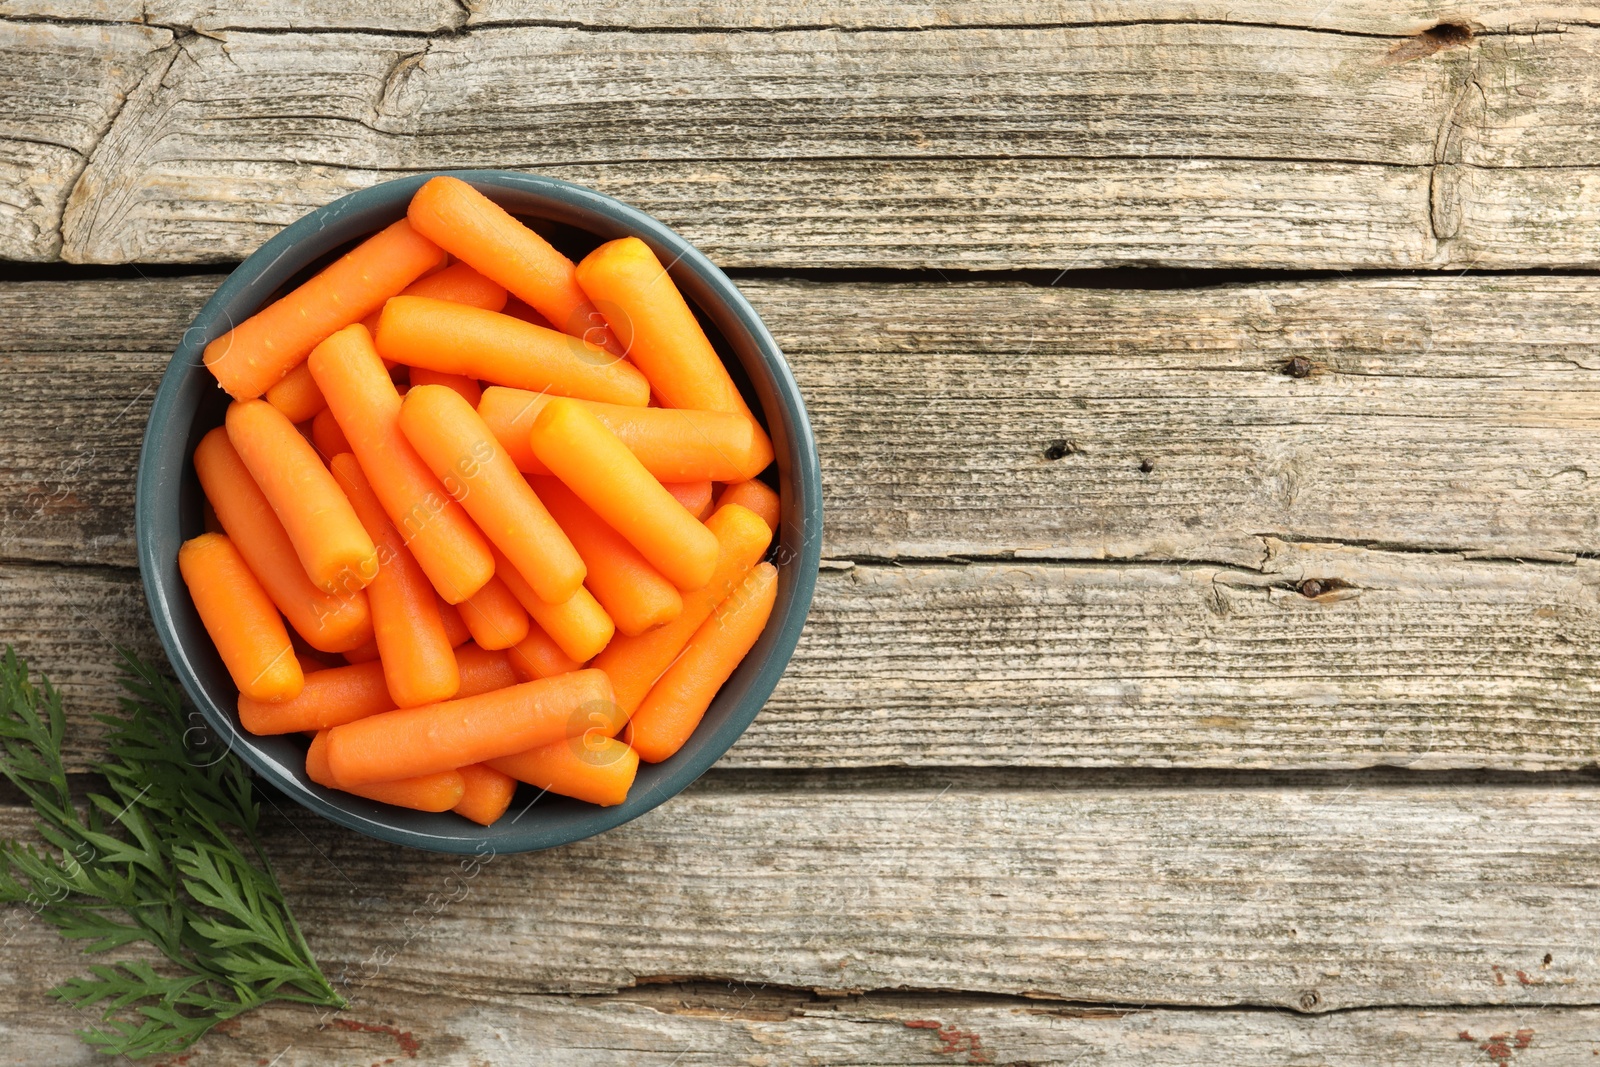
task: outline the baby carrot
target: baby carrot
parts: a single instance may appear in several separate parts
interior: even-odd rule
[[[554,329],[550,322],[536,310],[525,302],[511,295],[502,311],[504,314],[517,318],[525,322],[529,322],[547,329]]]
[[[409,374],[409,385],[413,387],[428,384],[444,385],[459,393],[469,404],[476,408],[481,399],[482,389],[476,380],[462,375],[439,372],[420,367],[412,367]]]
[[[505,556],[497,553],[497,576],[526,610],[534,622],[569,656],[581,662],[588,661],[608,643],[615,631],[614,623],[587,588],[580,586],[574,594],[565,601],[555,604],[542,601],[528,581]]]
[[[203,624],[223,662],[241,693],[263,701],[284,700],[297,695],[304,683],[304,674],[295,656],[287,632],[277,610],[229,539],[222,534],[203,534],[184,543],[178,555],[179,568]]]
[[[377,572],[378,559],[373,542],[334,479],[311,446],[282,413],[264,401],[250,400],[231,403],[224,419],[228,438],[282,523],[311,582],[327,593],[342,594],[363,588]]]
[[[458,647],[471,640],[471,632],[461,614],[459,606],[450,604],[439,596],[437,603],[448,640],[452,647]]]
[[[548,477],[531,480],[537,494],[572,542],[587,567],[586,585],[622,634],[635,635],[676,617],[683,607],[679,590],[658,572],[631,544],[602,520],[558,479]]]
[[[630,719],[632,746],[646,762],[658,763],[675,754],[689,738],[717,693],[756,642],[765,627],[775,603],[778,570],[764,561],[750,570],[738,588],[723,601],[693,635],[684,650],[660,678]]]
[[[612,806],[623,802],[637,774],[639,756],[628,746],[595,730],[581,736],[559,741],[521,753],[490,761],[489,766],[514,778],[550,792],[603,806]]]
[[[613,684],[618,705],[629,715],[637,709],[660,676],[667,670],[702,624],[765,553],[773,534],[757,515],[740,506],[731,505],[714,513],[706,525],[718,538],[720,549],[715,572],[704,588],[685,595],[683,611],[674,620],[636,637],[617,637],[593,660],[593,666],[605,671]]]
[[[439,271],[422,277],[402,291],[400,295],[420,296],[453,302],[497,312],[505,307],[509,295],[505,287],[488,278],[465,262],[457,262]]]
[[[574,595],[585,577],[582,560],[477,414],[458,394],[442,386],[426,385],[410,389],[402,405],[399,420],[400,429],[451,494],[462,505],[494,547],[504,553],[531,584],[541,600],[559,604]]]
[[[481,695],[384,713],[333,728],[329,733],[328,756],[332,778],[342,787],[438,772],[509,755],[556,741],[588,728],[587,711],[613,705],[610,682],[601,671],[584,670],[539,681],[528,682]]]
[[[315,736],[307,753],[306,764],[307,777],[314,783],[380,802],[427,812],[439,812],[450,810],[460,803],[465,793],[465,778],[454,769],[420,776],[350,787],[336,784],[329,770],[327,752],[329,731],[323,730]]]
[[[736,503],[758,514],[775,533],[780,521],[781,511],[779,495],[765,483],[754,479],[728,485],[717,500],[717,508]]]
[[[306,673],[306,684],[298,696],[271,704],[241,695],[237,706],[242,726],[253,735],[270,735],[320,730],[397,708],[396,702],[388,691],[381,663],[374,661]],[[489,652],[469,643],[454,651],[461,681],[457,697],[471,696],[516,684],[521,680],[505,652]]]
[[[643,407],[649,399],[649,384],[636,368],[602,349],[572,337],[504,315],[462,305],[420,297],[399,296],[385,304],[375,339],[381,354],[405,364],[521,388],[620,404]]]
[[[430,180],[414,195],[407,214],[417,230],[510,291],[565,333],[585,339],[618,355],[622,351],[602,317],[576,281],[574,264],[537,234],[466,182],[445,175]]]
[[[231,443],[224,428],[219,427],[205,434],[192,457],[199,480],[222,528],[289,625],[314,648],[325,652],[342,652],[355,647],[373,636],[368,600],[362,589],[336,595],[324,592],[311,582],[285,529]]]
[[[392,709],[396,706],[385,685],[382,664],[374,661],[313,672],[306,675],[304,688],[295,697],[277,702],[266,702],[242,695],[238,703],[239,720],[246,731],[261,736],[321,730]]]
[[[359,664],[377,661],[379,657],[379,652],[375,638],[372,638],[362,644],[341,654],[348,664]]]
[[[698,520],[702,520],[712,512],[712,484],[710,480],[681,482],[664,482],[663,487],[693,516]]]
[[[343,452],[354,452],[351,445],[330,409],[324,408],[312,419],[312,444],[324,461]]]
[[[699,588],[709,579],[717,558],[717,539],[677,502],[618,439],[583,405],[558,397],[543,407],[530,432],[530,441],[537,457],[607,523],[631,543],[661,573],[684,591]]]
[[[401,296],[421,296],[463,304],[498,312],[504,308],[508,297],[504,288],[479,274],[465,263],[456,263],[432,274],[424,276],[400,292]],[[376,334],[381,308],[361,320],[369,332]]]
[[[456,698],[474,696],[515,685],[523,680],[512,666],[510,654],[508,650],[487,650],[473,643],[465,643],[454,649],[461,681]]]
[[[303,361],[267,390],[264,398],[294,423],[301,423],[312,418],[326,407],[326,401]]]
[[[532,623],[527,636],[509,651],[509,658],[513,668],[523,681],[530,681],[568,673],[581,669],[584,664],[568,656],[536,623]]]
[[[634,236],[603,243],[586,257],[575,271],[580,285],[602,310],[628,357],[645,373],[658,400],[667,407],[732,412],[750,418],[763,457],[759,470],[774,458],[769,438],[760,429],[718,355],[668,273],[647,244]]]
[[[459,612],[464,623],[479,646],[493,650],[503,650],[515,645],[526,637],[530,620],[527,612],[500,578],[491,579],[479,592],[459,606]]]
[[[503,815],[510,805],[517,783],[514,778],[485,764],[471,764],[457,770],[465,782],[465,791],[461,800],[452,808],[456,813],[485,826],[491,825]]]
[[[399,707],[419,706],[450,698],[458,691],[460,679],[456,661],[439,613],[436,594],[383,509],[353,454],[345,453],[333,458],[330,466],[380,551],[381,566],[368,589],[375,632],[387,687]]]
[[[477,592],[494,572],[487,542],[460,505],[453,500],[398,427],[402,401],[363,327],[353,326],[334,334],[314,350],[307,361],[329,401],[330,407],[387,514],[404,535],[405,543],[442,597],[456,604]]]
[[[315,346],[337,330],[361,320],[425,272],[443,261],[444,251],[414,231],[408,222],[402,219],[368,239],[300,287],[260,311],[207,346],[203,360],[226,391],[238,401],[258,397],[306,357]]]
[[[751,422],[742,416],[721,412],[623,406],[585,400],[583,404],[622,441],[648,471],[662,482],[739,481],[754,476],[770,461],[758,453]],[[534,474],[549,474],[528,443],[532,423],[552,397],[546,394],[496,386],[485,389],[477,410],[522,471]]]

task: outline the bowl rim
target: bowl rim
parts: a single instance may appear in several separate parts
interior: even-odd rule
[[[186,696],[225,745],[272,786],[332,822],[383,841],[439,852],[479,855],[536,851],[582,840],[637,818],[684,790],[725,754],[763,707],[791,659],[810,608],[820,565],[822,520],[820,463],[805,404],[789,365],[757,313],[730,278],[677,232],[636,208],[584,186],[539,174],[482,169],[431,171],[371,185],[313,210],[272,236],[227,276],[190,324],[160,380],[142,440],[136,483],[135,528],[141,579],[159,640]],[[780,456],[780,478],[788,493],[778,539],[781,551],[799,544],[780,564],[779,601],[756,648],[719,694],[713,707],[730,697],[735,707],[696,747],[656,766],[665,770],[648,790],[636,790],[621,806],[591,807],[565,822],[567,833],[541,833],[538,819],[523,829],[469,826],[472,831],[455,834],[426,832],[384,820],[384,813],[410,820],[423,814],[366,802],[379,814],[373,818],[351,809],[347,796],[301,781],[283,764],[267,757],[235,723],[236,710],[222,708],[209,698],[194,662],[180,643],[169,588],[175,564],[163,573],[168,541],[155,535],[160,523],[174,522],[186,458],[179,446],[178,473],[172,473],[172,419],[191,376],[205,374],[200,357],[206,343],[223,332],[227,304],[254,295],[258,304],[318,256],[298,256],[305,242],[336,248],[348,239],[329,232],[358,236],[375,230],[358,226],[367,215],[403,207],[418,187],[439,174],[462,178],[492,197],[499,189],[540,199],[557,222],[563,213],[600,219],[647,242],[677,280],[714,296],[717,306],[700,306],[726,336],[730,325],[743,331],[781,410],[777,414],[797,444],[794,457]],[[757,376],[748,359],[739,359],[752,379]],[[193,415],[180,426],[186,442]],[[763,408],[771,425],[776,414]]]

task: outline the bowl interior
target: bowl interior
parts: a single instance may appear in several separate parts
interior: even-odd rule
[[[533,175],[491,171],[452,171],[534,227],[575,260],[603,241],[631,235],[650,243],[695,311],[754,411],[762,417],[774,441],[783,518],[771,557],[779,569],[779,588],[772,618],[756,646],[723,688],[688,743],[672,758],[658,765],[643,764],[627,802],[605,809],[521,787],[508,814],[492,827],[481,827],[451,813],[431,814],[400,809],[318,787],[304,775],[304,741],[296,737],[257,737],[241,732],[235,710],[237,691],[208,638],[177,571],[176,558],[181,542],[202,532],[201,492],[190,459],[201,436],[222,422],[228,400],[200,360],[205,345],[356,241],[402,217],[412,194],[432,174],[400,179],[351,194],[305,217],[275,236],[231,274],[188,328],[158,390],[147,429],[139,469],[136,516],[141,571],[158,634],[180,681],[209,723],[246,762],[282,792],[335,822],[387,841],[440,851],[487,854],[542,849],[582,839],[636,817],[681,791],[727,750],[761,709],[792,654],[812,598],[820,553],[821,509],[817,454],[802,399],[786,362],[755,312],[724,274],[677,234],[641,212],[580,186]]]

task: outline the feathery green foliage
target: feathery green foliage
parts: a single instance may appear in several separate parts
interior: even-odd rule
[[[61,751],[65,728],[60,695],[46,680],[31,685],[25,664],[9,646],[0,660],[0,772],[31,801],[46,848],[0,839],[0,902],[21,905],[94,954],[142,941],[159,949],[172,966],[158,968],[139,960],[96,966],[51,991],[94,1021],[79,1036],[102,1051],[132,1058],[181,1051],[218,1023],[275,999],[338,1007],[344,1004],[315,962],[258,840],[259,809],[246,768],[205,732],[186,720],[181,693],[173,683],[124,650],[123,715],[98,717],[110,728],[107,760],[94,766],[110,793],[90,792],[81,810],[72,797]]]

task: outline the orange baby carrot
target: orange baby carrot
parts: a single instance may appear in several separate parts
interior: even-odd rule
[[[312,741],[306,760],[306,776],[317,784],[380,802],[422,811],[439,812],[450,810],[460,803],[465,793],[465,779],[454,769],[421,776],[349,787],[336,784],[330,772],[327,755],[328,735],[326,730],[318,733]]]
[[[738,413],[751,419],[764,458],[758,471],[774,458],[769,438],[754,422],[752,414],[690,308],[650,247],[634,236],[603,243],[584,259],[576,271],[580,285],[601,309],[627,355],[644,373],[661,403],[669,407]]]
[[[229,539],[222,534],[203,534],[184,543],[178,555],[179,568],[203,624],[240,692],[263,701],[284,700],[297,695],[304,683],[304,674],[295,656],[287,632],[277,610]]]
[[[442,597],[456,604],[477,592],[494,572],[487,542],[460,505],[450,496],[398,427],[402,401],[363,327],[353,326],[334,334],[314,350],[307,361],[328,399],[330,407],[387,514],[402,533],[407,546]]]
[[[526,637],[530,621],[528,613],[501,580],[497,577],[492,579],[479,592],[460,605],[459,612],[464,623],[479,646],[493,650],[504,650],[515,645]]]
[[[538,235],[470,185],[454,177],[442,176],[430,180],[414,195],[407,214],[417,230],[510,291],[565,333],[586,339],[619,355],[622,351],[602,318],[576,281],[573,263]]]
[[[380,655],[375,637],[360,645],[343,653],[343,658],[350,664],[359,664],[378,661]]]
[[[458,691],[460,679],[455,657],[439,613],[437,595],[386,514],[352,453],[333,457],[331,468],[380,551],[381,565],[368,590],[375,633],[388,690],[399,707],[419,706],[450,698]]]
[[[409,383],[412,387],[429,384],[444,385],[459,393],[475,409],[481,399],[482,389],[476,380],[462,375],[439,372],[420,367],[412,367],[409,374]]]
[[[324,461],[342,452],[353,452],[353,449],[330,409],[324,408],[312,419],[312,444]]]
[[[505,314],[548,329],[554,329],[551,323],[536,310],[522,300],[513,296],[508,298],[506,305],[501,311]]]
[[[581,669],[584,663],[570,658],[537,623],[532,623],[527,636],[509,651],[509,657],[512,667],[524,682],[568,673]]]
[[[465,263],[457,263],[431,274],[424,276],[400,292],[401,296],[422,296],[481,308],[492,311],[501,311],[505,306],[508,296],[504,288],[479,274]],[[381,308],[362,320],[370,333],[376,333]]]
[[[326,408],[326,402],[303,361],[267,390],[264,398],[294,423],[300,423],[310,419]]]
[[[489,766],[514,778],[549,792],[604,806],[612,806],[623,802],[637,774],[639,756],[628,746],[595,730],[581,736],[559,741],[525,752],[490,761]]]
[[[204,435],[193,456],[198,478],[221,526],[279,611],[285,615],[291,627],[315,649],[330,652],[344,652],[372,638],[372,627],[367,597],[361,589],[335,595],[324,592],[311,582],[284,527],[238,455],[221,426]]]
[[[613,705],[610,681],[600,671],[584,670],[470,697],[380,714],[334,728],[329,732],[328,757],[333,780],[343,786],[428,774],[486,761],[547,744],[588,728],[587,711]]]
[[[453,302],[497,312],[505,307],[509,295],[505,287],[488,278],[465,262],[457,262],[441,270],[422,277],[402,291],[400,295],[420,296]]]
[[[374,661],[354,665],[317,670],[306,674],[306,685],[296,697],[270,704],[242,695],[237,705],[243,728],[259,736],[321,730],[391,710],[397,706],[386,685],[382,664]],[[505,652],[489,652],[469,643],[454,651],[461,680],[457,696],[471,696],[516,684],[521,680]]]
[[[631,543],[659,571],[682,590],[693,590],[707,583],[717,558],[717,539],[677,502],[618,439],[584,405],[557,397],[544,407],[530,431],[530,441],[537,457],[607,523]]]
[[[677,588],[657,571],[631,544],[602,520],[558,479],[548,477],[532,480],[536,492],[577,549],[587,568],[586,585],[622,634],[635,635],[676,617],[682,609],[682,598]]]
[[[523,680],[512,666],[509,650],[489,650],[472,643],[464,643],[455,650],[461,681],[456,698],[480,695],[517,684]]]
[[[728,485],[717,500],[717,508],[736,503],[758,514],[775,533],[780,522],[781,508],[779,495],[765,483],[754,479]]]
[[[587,588],[580,586],[574,594],[565,601],[555,604],[543,601],[528,581],[505,556],[497,552],[497,576],[526,610],[534,622],[569,656],[581,662],[588,661],[608,643],[615,631],[614,623]]]
[[[280,411],[263,401],[251,400],[231,403],[224,419],[228,438],[282,523],[310,580],[327,593],[341,594],[362,588],[376,575],[378,560],[374,544],[335,480],[311,446]]]
[[[387,303],[380,317],[376,340],[380,353],[405,364],[531,390],[641,407],[648,402],[649,384],[636,368],[602,349],[572,337],[504,315],[462,305],[420,297],[398,296]]]
[[[429,269],[443,261],[444,251],[414,231],[404,219],[372,236],[296,290],[263,309],[207,346],[203,359],[227,393],[240,400],[258,397],[301,362],[317,344],[339,329],[361,320]]]
[[[710,480],[682,482],[664,482],[663,487],[693,516],[698,520],[702,520],[712,512],[712,484]]]
[[[765,553],[773,533],[753,512],[734,504],[715,512],[706,524],[719,540],[720,551],[714,575],[704,588],[685,595],[683,610],[676,619],[636,637],[617,637],[593,660],[593,666],[605,671],[612,681],[618,705],[629,715],[639,707],[654,684],[680,654],[695,632]]]
[[[494,547],[500,550],[529,581],[541,600],[559,604],[574,595],[584,578],[583,561],[474,410],[458,394],[442,386],[428,385],[411,388],[402,405],[398,423],[409,441],[455,499],[459,501]]]
[[[448,641],[452,647],[458,647],[471,640],[471,632],[461,614],[459,606],[450,604],[439,596],[437,602]]]
[[[485,764],[471,764],[457,770],[465,782],[465,791],[461,800],[452,808],[456,813],[485,826],[491,825],[503,815],[510,805],[517,783],[514,778]]]
[[[738,588],[723,601],[695,633],[684,650],[652,688],[630,720],[632,746],[646,762],[658,763],[675,754],[693,733],[716,694],[757,641],[771,615],[776,596],[777,569],[764,561],[750,570]]]
[[[625,406],[583,400],[584,405],[622,441],[648,471],[662,482],[737,481],[752,477],[771,460],[758,454],[750,420],[739,415],[720,412]],[[478,406],[479,413],[520,468],[528,474],[550,473],[534,454],[528,441],[533,422],[552,397],[548,394],[495,386],[485,390]]]
[[[386,687],[381,663],[374,661],[323,670],[306,675],[304,688],[295,697],[277,702],[266,702],[242,695],[237,703],[240,720],[245,730],[256,735],[270,735],[321,730],[392,709],[396,706]]]

